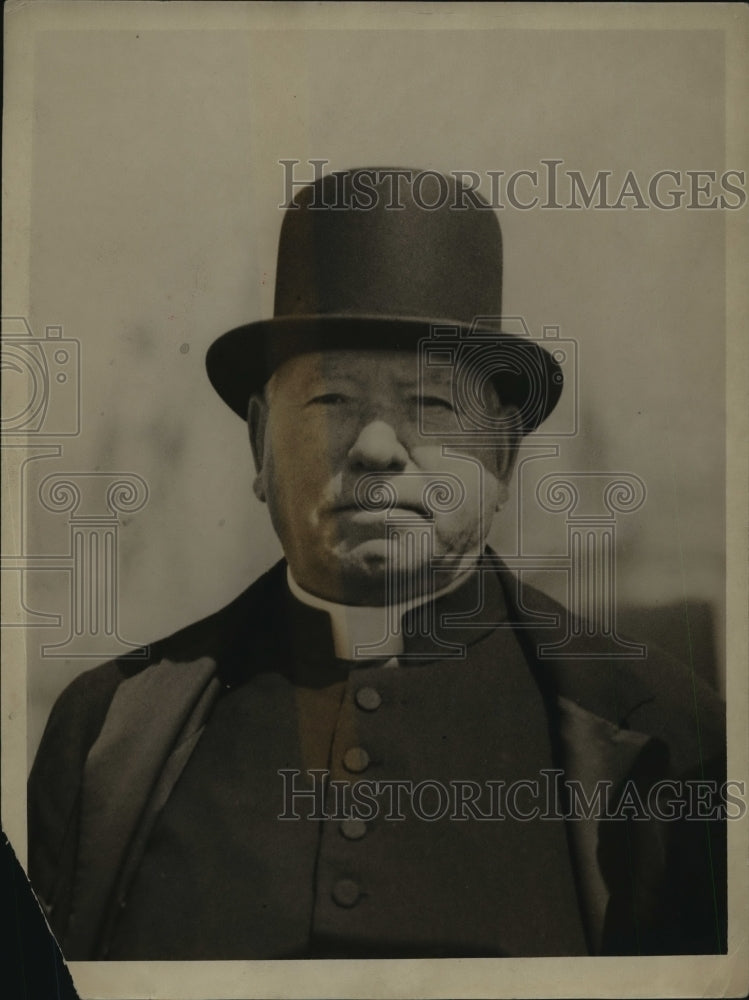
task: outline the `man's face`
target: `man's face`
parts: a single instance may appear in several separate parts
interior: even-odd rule
[[[264,396],[251,399],[248,420],[257,470],[256,493],[266,501],[294,578],[304,589],[323,598],[348,604],[383,604],[392,599],[390,587],[397,584],[399,601],[428,591],[436,585],[424,571],[436,559],[442,570],[437,587],[467,569],[481,552],[496,508],[504,499],[514,459],[509,430],[501,443],[442,447],[462,430],[453,406],[452,368],[423,369],[419,380],[417,354],[404,351],[332,350],[295,356],[277,370]],[[487,410],[500,416],[500,405],[494,387],[486,385],[484,399]]]

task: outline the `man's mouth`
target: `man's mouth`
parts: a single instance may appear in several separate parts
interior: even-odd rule
[[[336,513],[367,516],[380,516],[402,512],[408,512],[430,520],[434,515],[422,504],[413,500],[398,499],[395,503],[370,501],[365,504],[352,501],[347,501],[335,504],[331,508],[331,512]]]
[[[459,480],[453,474],[404,474],[391,477],[377,473],[367,473],[342,483],[340,491],[332,496],[327,512],[350,517],[360,524],[370,520],[380,520],[389,515],[417,517],[422,520],[433,521],[437,513],[452,510],[462,501],[465,491]]]

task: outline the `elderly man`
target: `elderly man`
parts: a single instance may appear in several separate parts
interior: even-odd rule
[[[72,959],[261,959],[319,957],[525,956],[720,951],[725,949],[724,829],[708,793],[699,822],[684,814],[687,779],[722,780],[723,709],[712,693],[653,650],[645,661],[603,659],[581,633],[575,657],[545,659],[539,651],[565,623],[566,611],[513,577],[485,544],[493,517],[504,503],[520,440],[551,412],[562,389],[555,359],[529,340],[499,332],[487,318],[501,313],[501,244],[497,218],[475,195],[440,177],[441,201],[393,184],[392,170],[333,174],[300,191],[286,212],[280,239],[274,319],[229,331],[212,346],[206,363],[214,388],[247,423],[256,468],[255,493],[267,505],[286,558],[223,610],[151,646],[146,660],[126,657],[83,674],[62,694],[51,716],[30,780],[30,873],[66,955]]]

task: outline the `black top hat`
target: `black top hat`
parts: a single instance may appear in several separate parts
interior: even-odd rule
[[[236,328],[216,339],[205,358],[209,377],[220,396],[239,416],[246,417],[249,398],[284,360],[299,353],[338,348],[412,349],[438,335],[442,345],[477,354],[504,402],[518,406],[524,433],[534,429],[556,406],[563,384],[561,369],[549,353],[528,338],[500,331],[502,262],[501,232],[495,211],[473,191],[436,172],[387,168],[364,168],[327,175],[300,190],[286,209],[279,240],[274,317]]]

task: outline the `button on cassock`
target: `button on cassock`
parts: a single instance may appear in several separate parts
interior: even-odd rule
[[[364,771],[370,763],[370,759],[369,755],[365,749],[361,747],[351,747],[343,754],[343,765],[349,772],[358,773]]]
[[[359,885],[354,881],[350,879],[341,879],[335,883],[332,889],[332,899],[340,906],[348,908],[353,907],[358,901],[361,895]]]
[[[366,824],[363,820],[356,818],[349,818],[341,822],[340,830],[341,834],[347,839],[352,840],[358,840],[364,837],[367,832],[367,828]]]
[[[355,693],[355,701],[359,708],[371,712],[376,710],[381,706],[382,699],[378,691],[372,687],[362,687]]]

